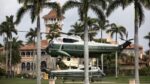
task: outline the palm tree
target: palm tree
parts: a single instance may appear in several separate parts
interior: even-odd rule
[[[88,17],[87,19],[87,23],[89,30],[89,41],[91,41],[95,38],[93,37],[96,36],[97,32],[95,31],[97,28],[93,26],[96,24],[96,18],[92,18]],[[93,33],[93,31],[94,31],[94,32]]]
[[[111,28],[106,31],[106,33],[110,33],[112,38],[115,33],[115,36],[116,40],[115,40],[117,44],[118,40],[117,37],[118,39],[118,34],[122,37],[120,38],[124,37],[122,36],[126,34],[126,30],[125,27],[121,26],[117,26],[116,24],[111,24]]]
[[[148,35],[144,36],[145,39],[149,40],[149,44],[148,42],[149,48],[149,57],[150,55],[150,33],[149,31]]]
[[[109,26],[109,21],[107,20],[102,21],[99,19],[97,19],[97,24],[94,26],[99,29],[100,29],[101,37],[101,44],[103,42],[102,37],[103,39],[103,31],[107,29],[110,25]]]
[[[32,42],[34,45],[35,47],[35,39],[37,36],[37,28],[35,28],[35,30],[31,28],[30,27],[30,31],[26,34],[26,36],[28,39],[28,41]],[[36,50],[33,49],[33,63],[36,64],[37,63],[36,58]],[[35,67],[33,67],[33,74],[34,76],[35,68]],[[34,66],[34,65],[33,64],[33,66]]]
[[[84,32],[83,25],[81,22],[77,22],[73,25],[71,25],[72,29],[69,30],[68,34],[71,34],[78,35],[78,33],[83,40],[84,38],[83,34],[80,35],[81,32],[82,34],[83,30]]]
[[[149,9],[150,9],[150,4],[149,0],[115,0],[111,2],[107,10],[107,13],[106,13],[108,17],[117,7],[121,6],[123,9],[125,8],[133,3],[134,5],[134,15],[135,13],[134,18],[135,16],[134,21],[134,37],[135,51],[135,80],[136,84],[139,84],[140,83],[139,78],[139,69],[138,71],[139,67],[139,61],[138,56],[139,58],[138,51],[138,43],[139,45],[138,40],[138,29],[144,21],[144,14],[143,7]]]
[[[10,16],[6,16],[6,21],[2,22],[0,26],[0,35],[4,35],[4,42],[6,49],[5,47],[6,51],[6,73],[7,71],[8,57],[8,48],[9,50],[8,45],[8,40],[12,39],[12,33],[13,33],[17,34],[17,30],[15,28],[13,20],[13,16],[12,15]],[[11,59],[12,59],[10,54],[9,61],[9,67],[10,65],[9,69],[11,69]],[[6,39],[5,37],[6,34]],[[10,72],[10,74],[11,74],[11,73]]]
[[[63,6],[62,8],[63,14],[66,10],[76,7],[78,8],[78,10],[80,17],[81,21],[83,21],[84,27],[84,55],[85,63],[84,61],[85,67],[85,84],[89,84],[89,76],[88,71],[89,73],[88,69],[89,59],[88,61],[89,56],[88,47],[88,31],[87,24],[88,12],[90,9],[95,13],[99,16],[98,17],[102,19],[102,20],[104,19],[104,15],[102,10],[100,9],[103,8],[103,9],[107,7],[106,6],[105,0],[77,0],[79,1],[75,0],[71,0],[67,1]]]
[[[15,65],[19,63],[21,59],[19,51],[20,47],[23,45],[23,41],[19,40],[16,39],[18,38],[12,38],[12,42],[10,42],[12,47],[12,64]]]
[[[52,8],[56,8],[58,13],[57,13],[59,17],[60,15],[59,16],[60,12],[60,8],[59,4],[58,4],[55,2],[47,2],[47,0],[18,0],[19,3],[23,4],[21,8],[18,10],[17,14],[17,18],[16,23],[18,24],[20,21],[22,17],[26,12],[30,10],[31,17],[32,23],[36,20],[34,19],[37,19],[37,53],[38,51],[37,55],[38,59],[38,63],[37,66],[38,64],[37,70],[38,68],[37,73],[37,84],[41,84],[40,71],[41,55],[41,49],[40,45],[41,47],[40,30],[40,12],[41,12],[43,8],[47,7]]]
[[[52,40],[52,39],[60,36],[61,27],[57,24],[59,23],[57,23],[48,25],[49,27],[47,28],[51,28],[49,30],[49,34],[46,35],[46,38]]]
[[[121,26],[117,26],[117,25],[113,23],[112,25],[111,23],[111,29],[109,29],[105,32],[108,33],[110,33],[112,38],[115,33],[116,37],[116,45],[118,41],[117,42],[118,34],[122,37],[121,38],[123,37],[123,33],[124,35],[126,31],[125,27]],[[118,52],[116,50],[115,56],[116,62],[115,60],[116,68],[116,79],[118,76]]]
[[[10,75],[12,78],[12,72],[11,74],[12,68],[11,67],[16,65],[17,64],[21,61],[21,57],[20,54],[19,49],[21,46],[23,42],[21,40],[17,40],[17,38],[12,38],[12,40],[8,41],[8,46],[10,47],[9,51],[8,55],[9,54],[11,59],[9,60],[11,64],[10,67]]]
[[[35,30],[31,28],[30,28],[29,32],[26,34],[26,38],[30,38],[28,39],[33,40],[34,45],[35,43],[35,39],[37,36],[37,28],[35,28]]]
[[[72,24],[73,29],[70,29],[68,33],[69,34],[80,35],[80,36],[84,41],[84,33],[83,35],[84,28],[83,30],[84,25],[80,22],[76,22],[73,26]],[[94,39],[93,37],[98,33],[95,31],[96,29],[96,27],[94,27],[95,23],[96,23],[96,19],[94,18],[93,18],[88,17],[87,20],[87,24],[89,28],[88,30],[89,32],[89,39],[90,41]]]

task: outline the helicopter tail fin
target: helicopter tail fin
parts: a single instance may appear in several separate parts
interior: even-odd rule
[[[122,51],[123,50],[133,42],[127,41],[126,42],[119,46],[120,50]]]

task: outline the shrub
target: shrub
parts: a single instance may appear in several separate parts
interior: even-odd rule
[[[150,67],[146,67],[144,68],[143,68],[139,70],[139,74],[143,76],[150,76]]]
[[[1,68],[0,69],[0,77],[7,75],[5,74],[5,70]]]

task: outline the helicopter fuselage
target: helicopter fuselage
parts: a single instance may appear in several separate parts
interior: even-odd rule
[[[55,57],[60,56],[74,56],[83,57],[84,49],[84,41],[76,39],[68,38],[59,38],[55,39],[51,42],[50,43],[47,49],[47,53],[50,54],[50,55]],[[92,41],[90,42],[88,42],[89,52],[90,56],[94,56],[98,55],[102,53],[109,53],[117,51],[119,49],[118,46],[119,45],[111,44],[103,43],[99,43]]]

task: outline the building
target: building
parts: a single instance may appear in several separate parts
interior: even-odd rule
[[[55,24],[55,23],[59,25],[59,26],[61,29],[63,25],[62,21],[64,18],[64,16],[59,17],[57,16],[57,12],[54,8],[53,10],[51,10],[48,14],[43,16],[43,17],[45,23],[46,29],[47,34],[50,30],[50,26],[49,25]]]
[[[36,69],[36,60],[37,54],[36,50],[37,52],[35,44],[31,43],[33,44],[26,44],[20,48],[21,63],[18,65],[18,70],[16,70],[18,74],[19,73],[27,73],[32,74],[32,71],[33,73]],[[51,63],[51,57],[47,54],[45,50],[48,45],[48,41],[46,40],[42,40],[41,43],[41,67],[44,68],[50,68],[52,67],[50,61]]]
[[[121,58],[119,60],[119,64],[121,65],[120,70],[127,70],[125,69],[129,70],[134,69],[134,55],[135,57],[134,48],[135,47],[134,44],[130,44],[132,45],[127,46],[127,48],[125,48],[122,52]],[[146,67],[147,62],[144,61],[144,51],[142,46],[139,46],[139,67],[140,69],[144,67]]]

